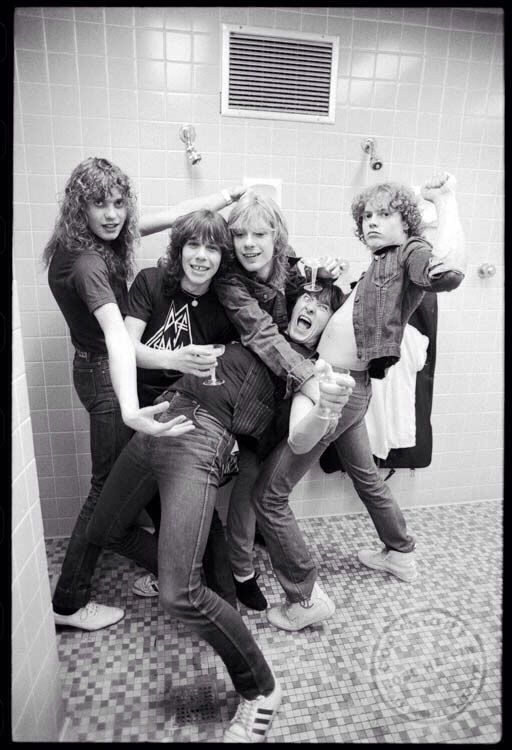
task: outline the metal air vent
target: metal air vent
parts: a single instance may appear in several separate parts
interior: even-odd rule
[[[338,38],[295,32],[285,32],[268,29],[223,25],[223,50],[221,111],[222,115],[324,122],[334,122],[335,110],[335,98],[338,62]]]

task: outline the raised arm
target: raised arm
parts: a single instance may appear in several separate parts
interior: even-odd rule
[[[153,214],[142,216],[139,222],[139,229],[141,236],[152,234],[170,228],[176,219],[181,216],[196,210],[205,209],[216,211],[220,210],[238,200],[244,193],[246,189],[242,185],[237,185],[210,195],[186,200]]]
[[[164,423],[157,422],[154,418],[156,414],[165,411],[168,406],[167,402],[143,408],[139,408],[136,383],[136,375],[135,354],[133,345],[126,329],[118,306],[114,303],[106,303],[95,310],[94,314],[104,333],[108,354],[112,384],[120,405],[123,421],[134,430],[157,436],[177,436],[194,429],[193,423],[181,416]]]
[[[467,264],[465,240],[462,225],[460,220],[455,192],[456,181],[454,176],[445,172],[433,177],[422,186],[421,194],[424,199],[433,203],[437,213],[437,230],[433,245],[433,258],[430,265],[429,274],[432,279],[446,272],[455,272],[465,274]]]

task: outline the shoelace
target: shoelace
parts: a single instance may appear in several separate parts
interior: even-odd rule
[[[256,710],[256,703],[245,699],[242,699],[230,724],[241,723],[246,729],[249,725],[249,731],[252,727]]]
[[[240,703],[236,713],[231,723],[240,723],[248,734],[253,736],[256,735],[265,736],[268,730],[274,712],[271,708],[266,709],[261,707],[257,699],[250,701],[242,698],[242,703]]]
[[[93,617],[95,616],[98,610],[97,602],[91,600],[83,607],[83,611],[81,615],[81,619],[84,620],[88,619],[90,616]]]
[[[310,598],[305,598],[296,602],[291,602],[287,601],[284,606],[285,606],[285,609],[287,613],[293,605],[298,604],[304,609],[308,609],[312,607],[314,603],[313,602]]]

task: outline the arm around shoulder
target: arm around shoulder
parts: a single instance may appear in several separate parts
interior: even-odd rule
[[[235,273],[214,282],[219,299],[224,307],[229,318],[240,334],[241,342],[259,356],[272,372],[287,382],[287,396],[293,391],[299,389],[303,383],[313,375],[314,367],[312,363],[293,349],[288,341],[281,333],[269,313],[262,309],[258,301],[249,290],[243,278]]]
[[[241,184],[228,189],[224,189],[213,194],[196,198],[189,199],[178,203],[159,212],[141,217],[139,223],[139,230],[142,237],[151,234],[171,228],[176,219],[193,211],[204,209],[208,209],[214,211],[219,211],[239,199],[244,193],[246,189]]]

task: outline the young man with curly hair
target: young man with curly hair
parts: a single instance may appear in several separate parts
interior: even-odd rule
[[[117,456],[135,430],[162,437],[180,433],[188,427],[181,419],[163,428],[154,417],[165,408],[163,404],[140,406],[137,391],[135,350],[123,321],[128,301],[128,281],[132,275],[134,253],[140,237],[171,227],[176,218],[199,208],[218,210],[230,204],[245,191],[234,187],[234,195],[225,190],[202,198],[190,199],[139,219],[136,195],[129,177],[116,165],[104,158],[90,156],[75,167],[65,186],[55,227],[43,253],[50,288],[68,326],[75,351],[73,362],[73,381],[77,395],[89,414],[91,466],[91,487],[74,526],[53,597],[55,623],[92,631],[118,622],[125,615],[122,609],[97,603],[91,600],[91,579],[101,550],[87,543],[85,529],[104,482]]]
[[[373,186],[356,197],[352,205],[357,235],[372,252],[371,263],[341,307],[331,317],[320,339],[318,353],[335,368],[348,368],[355,381],[355,386],[336,426],[311,451],[284,440],[263,464],[252,497],[258,525],[265,539],[275,572],[286,594],[287,603],[266,610],[269,621],[277,627],[287,630],[298,630],[326,619],[322,607],[311,598],[317,575],[315,564],[305,544],[288,502],[290,491],[332,442],[358,494],[367,508],[384,547],[381,551],[361,550],[358,555],[363,565],[390,573],[407,582],[413,581],[418,576],[414,556],[415,540],[408,532],[403,515],[389,488],[381,478],[373,459],[364,418],[371,396],[371,378],[383,378],[388,368],[398,361],[404,329],[409,317],[420,303],[425,291],[437,292],[454,290],[464,278],[465,258],[464,240],[454,192],[455,179],[447,173],[442,173],[424,184],[421,190],[422,198],[435,204],[438,221],[434,246],[421,236],[422,219],[414,192],[403,185],[388,183]]]

